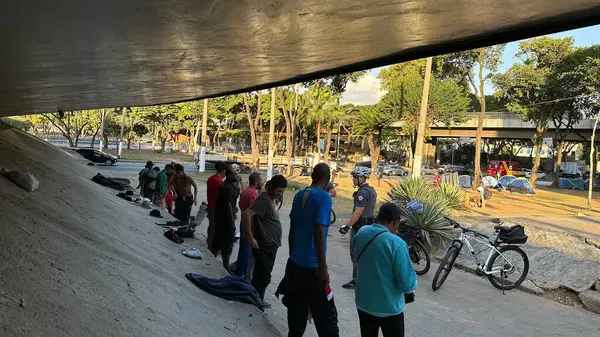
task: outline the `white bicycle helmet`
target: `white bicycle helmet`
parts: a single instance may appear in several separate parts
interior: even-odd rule
[[[354,169],[351,173],[352,176],[356,176],[360,177],[369,178],[370,176],[370,170],[368,167],[362,166],[358,166],[354,168]]]
[[[241,169],[239,165],[235,163],[234,163],[230,165],[231,169],[237,174],[239,174],[241,171]]]

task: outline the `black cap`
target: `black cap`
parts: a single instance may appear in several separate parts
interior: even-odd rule
[[[163,218],[163,217],[158,209],[154,209],[150,212],[150,216],[156,217],[159,218]]]
[[[154,165],[155,164],[151,161],[147,161],[146,165],[144,166],[147,168],[152,168]]]
[[[401,218],[402,217],[402,213],[400,207],[394,203],[390,202],[387,202],[382,205],[379,210],[378,217],[379,221],[382,222],[387,222],[397,220]]]

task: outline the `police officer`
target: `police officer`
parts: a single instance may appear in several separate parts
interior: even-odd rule
[[[366,182],[370,175],[370,169],[366,167],[356,167],[351,174],[353,178],[353,185],[359,189],[354,194],[354,201],[353,212],[346,224],[339,229],[340,233],[345,234],[350,230],[350,255],[353,266],[352,280],[342,286],[344,289],[354,289],[356,284],[357,271],[356,264],[356,257],[353,248],[353,239],[355,235],[362,226],[371,225],[374,221],[374,212],[377,195],[374,189]]]

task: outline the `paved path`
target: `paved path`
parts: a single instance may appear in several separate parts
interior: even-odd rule
[[[416,301],[406,307],[406,335],[413,337],[454,337],[458,336],[479,337],[531,337],[535,336],[578,337],[600,337],[600,316],[585,310],[566,306],[550,300],[518,290],[507,291],[505,295],[490,284],[487,280],[457,269],[453,269],[445,284],[436,292],[431,291],[431,282],[437,266],[433,264],[429,273],[418,278],[419,284]],[[354,292],[340,288],[342,284],[348,281],[351,274],[351,265],[348,251],[349,247],[349,235],[341,236],[336,229],[347,219],[347,212],[336,208],[340,220],[332,226],[328,240],[328,261],[335,299],[339,314],[340,337],[359,337],[358,319],[354,303]],[[283,275],[288,255],[287,234],[289,230],[289,209],[284,207],[280,212],[284,234],[283,246],[279,251],[272,278],[274,282],[268,289],[273,306],[268,312],[269,318],[282,333],[287,336],[286,310],[284,306],[272,295]],[[310,337],[317,336],[314,326],[309,324],[305,336]],[[205,197],[205,185],[199,181],[200,201]],[[205,233],[207,224],[205,220],[198,232]],[[234,254],[238,254],[236,245]]]
[[[518,290],[509,291],[504,295],[487,281],[472,274],[454,269],[441,289],[436,292],[431,291],[431,284],[437,265],[433,264],[429,274],[418,277],[419,285],[415,302],[407,306],[406,317],[406,328],[407,336],[435,336],[439,337],[448,336],[497,337],[516,336],[552,336],[569,337],[600,336],[600,316],[585,310],[562,305],[556,302]],[[349,236],[341,236],[333,226],[328,239],[328,261],[334,294],[339,314],[340,336],[348,337],[359,336],[358,318],[354,304],[354,292],[340,288],[351,276],[351,265],[348,252]],[[281,331],[287,332],[285,308],[273,298],[274,303],[270,313],[272,320]],[[288,254],[287,240],[283,240],[285,245],[280,249],[273,275],[273,281],[281,281]],[[283,221],[284,238],[289,230],[288,210],[282,208],[280,216]],[[306,336],[317,336],[314,326],[308,325]],[[274,292],[278,284],[274,284],[269,287],[269,291]]]
[[[117,172],[134,172],[136,173],[143,169],[145,165],[145,162],[118,162],[111,166],[98,165],[97,167],[102,170],[106,171]],[[186,172],[190,173],[198,171],[197,167],[192,163],[184,164],[184,168]],[[165,164],[155,164],[161,168],[164,168]]]

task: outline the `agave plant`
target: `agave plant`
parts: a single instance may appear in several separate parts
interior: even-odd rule
[[[420,229],[426,245],[430,247],[433,246],[435,237],[443,241],[453,239],[453,227],[444,217],[445,213],[440,210],[444,208],[444,201],[440,199],[435,201],[423,203],[423,213],[416,213],[411,211],[402,204],[399,205],[403,214],[407,219],[407,224],[408,226]]]
[[[464,202],[465,194],[461,187],[457,185],[445,184],[441,184],[437,190],[433,195],[434,195],[442,199],[446,204],[446,210],[458,210],[463,208],[465,204]]]
[[[403,205],[413,199],[423,202],[427,201],[433,192],[433,185],[428,181],[424,179],[420,178],[407,178],[409,179],[404,179],[397,185],[388,192],[388,198],[395,202]]]

